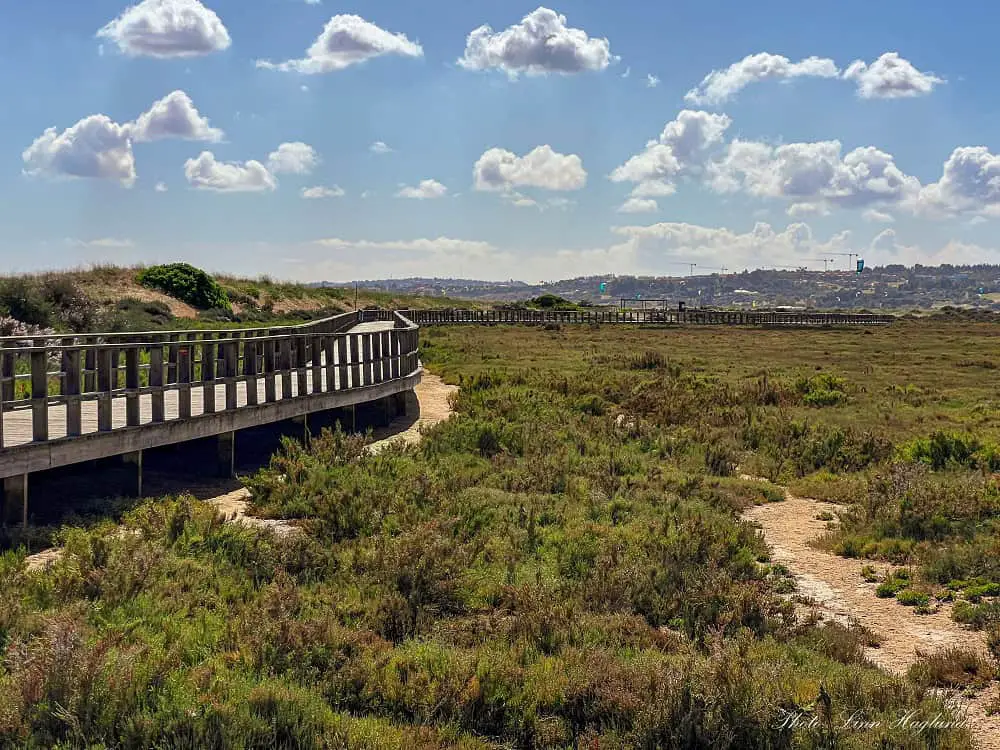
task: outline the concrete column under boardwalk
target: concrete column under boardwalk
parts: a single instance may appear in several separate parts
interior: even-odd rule
[[[28,516],[28,474],[14,476],[3,479],[3,525],[15,525],[19,523],[27,528]]]
[[[233,478],[235,475],[235,461],[236,435],[235,431],[220,434],[217,436],[218,454],[218,472],[220,476],[227,478]]]
[[[135,470],[135,481],[134,485],[137,498],[143,497],[143,450],[137,451],[125,454],[121,458],[126,465],[134,466]]]

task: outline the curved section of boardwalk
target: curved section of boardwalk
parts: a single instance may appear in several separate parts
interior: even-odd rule
[[[219,435],[221,451],[232,450],[233,436],[239,430],[371,402],[384,402],[388,411],[402,407],[403,396],[420,382],[421,370],[418,355],[418,326],[402,314],[388,311],[360,311],[295,327],[117,335],[100,334],[60,338],[0,338],[0,479],[4,481],[5,520],[27,515],[27,487],[29,474],[116,455],[134,455],[140,466],[143,450]]]

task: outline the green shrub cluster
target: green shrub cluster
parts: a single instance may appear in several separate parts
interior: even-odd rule
[[[161,291],[201,310],[218,310],[231,311],[231,305],[224,289],[210,276],[204,271],[186,263],[175,263],[148,267],[139,272],[138,279],[139,283],[149,288]]]
[[[78,333],[92,330],[101,320],[101,308],[70,279],[54,275],[37,277],[23,276],[0,278],[0,316],[6,315],[23,323],[45,329],[57,329]]]
[[[945,431],[936,431],[928,437],[918,438],[900,447],[900,455],[902,459],[927,465],[936,471],[952,468],[965,468],[980,469],[992,472],[1000,471],[1000,446],[984,441],[975,435],[954,433]]]

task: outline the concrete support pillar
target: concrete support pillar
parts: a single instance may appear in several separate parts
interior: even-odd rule
[[[218,474],[223,477],[227,478],[231,478],[235,477],[235,463],[236,433],[235,431],[220,434],[217,438],[218,444]]]
[[[3,525],[21,525],[27,528],[28,520],[28,473],[3,479]]]
[[[143,451],[139,450],[131,453],[124,454],[122,457],[124,463],[128,465],[134,466],[135,471],[134,475],[135,481],[134,485],[137,498],[143,498]]]
[[[396,406],[396,416],[406,416],[408,409],[407,408],[409,392],[405,391],[394,395]]]
[[[293,424],[301,426],[303,440],[305,445],[309,445],[311,438],[311,434],[309,424],[309,417],[308,413],[292,419]]]

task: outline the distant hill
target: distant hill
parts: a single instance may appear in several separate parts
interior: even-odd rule
[[[395,294],[410,294],[499,301],[518,301],[553,293],[571,300],[603,304],[618,304],[619,299],[637,300],[664,299],[672,303],[683,301],[690,305],[708,305],[730,307],[774,306],[778,305],[830,309],[932,310],[947,306],[1000,310],[1000,265],[916,267],[890,266],[865,268],[862,274],[847,271],[773,270],[749,270],[738,273],[667,277],[593,276],[533,284],[518,281],[496,282],[458,279],[418,278],[362,281],[363,286]]]

